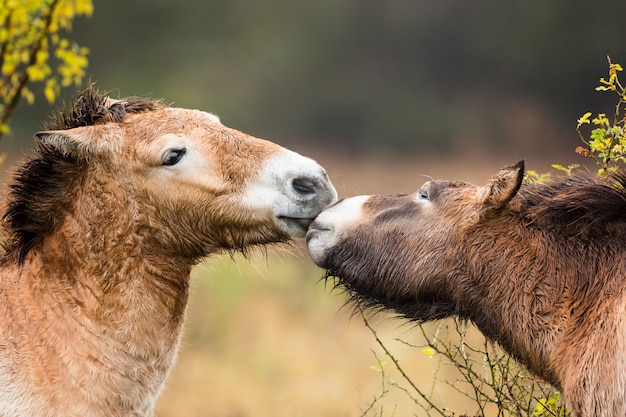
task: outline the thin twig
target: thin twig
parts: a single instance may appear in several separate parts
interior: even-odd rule
[[[373,335],[377,343],[393,363],[395,367],[400,373],[404,379],[411,387],[430,407],[430,409],[435,411],[444,417],[445,417],[445,413],[428,398],[415,384],[400,365],[398,361],[392,353],[388,349],[379,337],[375,329],[372,327],[367,319],[364,311],[360,305],[357,306],[365,325]]]

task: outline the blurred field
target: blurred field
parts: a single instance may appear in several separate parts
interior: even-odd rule
[[[187,416],[194,417],[371,416],[428,415],[399,390],[393,388],[372,410],[367,409],[373,399],[382,393],[380,372],[372,369],[377,363],[376,356],[387,363],[385,370],[402,385],[401,378],[376,343],[374,337],[350,306],[344,307],[345,296],[320,280],[324,273],[309,260],[302,241],[288,247],[256,251],[248,258],[224,255],[210,258],[194,270],[188,316],[178,363],[158,404],[157,415],[161,417]],[[416,189],[427,179],[419,174],[469,180],[481,183],[504,164],[515,161],[487,162],[469,157],[464,163],[443,162],[438,158],[403,160],[383,156],[346,158],[327,153],[323,155],[312,155],[326,167],[341,196],[388,192],[408,192]],[[380,313],[371,320],[379,335],[419,386],[428,393],[432,388],[432,376],[439,365],[436,360],[423,355],[419,350],[394,340],[398,338],[413,344],[421,344],[417,332],[404,321]],[[436,384],[433,400],[452,412],[473,415],[476,411],[472,404],[463,402],[458,393],[443,384]],[[445,371],[440,370],[439,377],[445,377]]]

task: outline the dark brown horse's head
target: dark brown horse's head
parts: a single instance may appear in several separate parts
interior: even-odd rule
[[[411,194],[359,196],[342,200],[322,212],[311,226],[307,235],[309,253],[316,264],[324,268],[357,298],[372,306],[393,309],[413,319],[422,320],[441,318],[457,313],[458,306],[454,299],[451,287],[454,277],[461,274],[466,275],[466,255],[462,243],[465,231],[495,215],[504,208],[519,190],[523,176],[523,161],[503,170],[482,187],[463,182],[435,180],[426,182],[417,192]]]

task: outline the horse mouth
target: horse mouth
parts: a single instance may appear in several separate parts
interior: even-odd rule
[[[314,218],[300,218],[284,216],[278,216],[278,218],[287,228],[295,237],[304,237],[308,229],[309,225],[313,222]]]
[[[329,232],[330,228],[322,226],[319,222],[314,222],[309,225],[309,228],[306,234],[306,242],[308,243],[312,240],[317,237],[324,232]]]

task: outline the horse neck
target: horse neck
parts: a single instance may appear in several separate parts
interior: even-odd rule
[[[572,273],[571,266],[558,261],[564,255],[559,253],[558,244],[552,245],[518,230],[508,232],[501,230],[489,239],[471,243],[469,276],[459,291],[466,298],[459,302],[463,316],[470,319],[489,339],[497,341],[506,351],[536,374],[558,386],[559,382],[551,359],[555,348],[561,339],[569,324],[571,289],[568,278]],[[491,255],[486,258],[483,253]],[[515,235],[515,241],[510,240]]]
[[[97,324],[114,329],[120,340],[132,345],[134,337],[138,345],[145,343],[144,339],[166,331],[173,332],[172,337],[176,338],[182,324],[187,297],[189,275],[192,265],[188,262],[169,255],[151,241],[137,221],[137,205],[120,186],[111,186],[109,181],[99,181],[94,177],[83,182],[83,186],[76,194],[76,199],[71,211],[67,213],[59,229],[45,239],[40,249],[33,253],[39,260],[40,273],[45,269],[48,290],[54,292],[56,287],[81,303]]]
[[[139,227],[134,224],[133,203],[112,191],[78,194],[73,211],[66,214],[60,226],[29,252],[23,265],[17,266],[17,259],[9,269],[5,259],[2,284],[3,301],[0,314],[12,318],[0,326],[0,333],[11,335],[21,355],[14,366],[30,384],[30,389],[45,392],[43,396],[59,398],[59,407],[85,407],[97,403],[105,415],[123,415],[117,406],[122,403],[124,410],[148,415],[176,356],[187,302],[190,264],[168,255],[156,247],[146,247]],[[46,378],[33,379],[32,375],[42,375]]]

